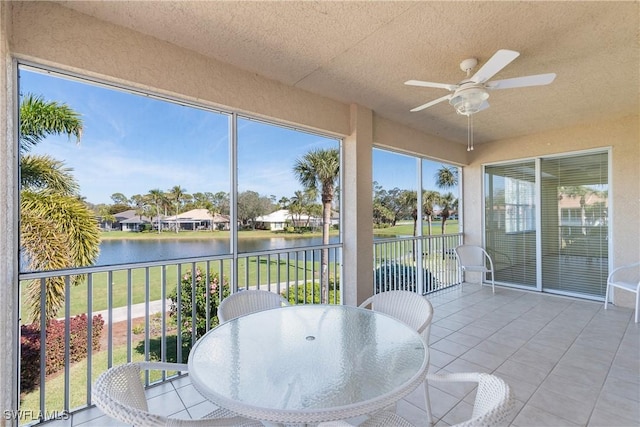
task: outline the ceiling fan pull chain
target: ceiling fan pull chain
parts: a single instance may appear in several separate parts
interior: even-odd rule
[[[470,150],[473,151],[474,149],[474,133],[473,124],[473,120],[472,116],[470,116],[471,132],[471,141]]]
[[[468,121],[468,139],[467,137],[468,142],[467,151],[472,151],[473,149],[473,124],[472,115],[467,115]]]

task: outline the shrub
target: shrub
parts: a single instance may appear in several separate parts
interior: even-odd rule
[[[293,285],[289,286],[288,295],[283,292],[283,296],[292,304],[319,304],[321,295],[320,283],[316,282],[307,282],[303,284]],[[334,279],[329,279],[329,304],[340,304],[340,299],[339,286]]]
[[[145,232],[152,231],[153,227],[152,224],[148,223],[143,223],[139,225],[138,231],[141,232]]]
[[[218,324],[217,311],[220,301],[220,291],[219,293],[220,279],[218,273],[210,272],[208,276],[209,281],[207,283],[207,277],[198,267],[195,272],[195,290],[196,318],[195,322],[196,338],[203,336],[206,332],[206,319],[207,307],[206,300],[207,292],[209,295],[209,310],[212,327]],[[184,342],[191,342],[191,334],[194,323],[192,317],[192,286],[194,281],[192,271],[190,270],[183,275],[180,285],[181,299],[179,308],[178,305],[177,290],[172,292],[169,296],[172,302],[171,304],[170,313],[173,317],[177,317],[179,309],[181,313],[181,325],[178,325],[183,336]],[[223,298],[227,297],[230,293],[227,279],[223,277]]]
[[[406,290],[414,292],[417,290],[417,281],[418,275],[416,266],[398,264],[393,263],[379,267],[374,271],[374,284],[376,293],[391,290]],[[437,289],[437,279],[432,275],[428,269],[423,269],[423,282],[425,286],[425,293]]]
[[[21,393],[32,391],[40,385],[40,327],[39,322],[21,326]],[[65,320],[49,320],[46,329],[46,354],[45,375],[52,375],[65,367]],[[88,318],[86,314],[82,314],[69,319],[69,345],[70,363],[77,362],[87,357],[88,351],[87,346]],[[101,315],[95,315],[92,321],[92,348],[95,352],[100,349],[100,341],[104,325],[104,321]]]

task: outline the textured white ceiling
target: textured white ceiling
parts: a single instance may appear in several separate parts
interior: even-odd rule
[[[493,78],[499,79],[552,72],[557,74],[556,80],[548,86],[492,91],[489,101],[492,107],[474,116],[475,143],[519,136],[627,114],[638,114],[640,95],[640,2],[534,2],[328,1],[172,1],[88,2],[72,1],[60,3],[75,10],[155,37],[283,83],[347,103],[356,103],[370,108],[377,114],[425,132],[466,144],[467,122],[446,102],[416,113],[408,112],[414,107],[447,94],[446,90],[404,86],[403,81],[414,79],[456,84],[465,77],[458,64],[465,58],[477,57],[481,65],[500,48],[515,50],[522,54]]]

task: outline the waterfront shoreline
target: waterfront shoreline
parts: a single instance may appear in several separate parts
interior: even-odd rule
[[[100,235],[101,240],[140,240],[187,239],[191,240],[198,239],[230,239],[230,231],[182,231],[178,233],[166,231],[161,233],[153,232],[140,232],[112,231],[106,232],[102,231]],[[246,239],[283,238],[298,238],[321,237],[322,232],[295,233],[275,232],[268,230],[250,230],[246,231],[240,231],[238,235],[240,239]],[[338,231],[332,231],[329,235],[337,235]]]

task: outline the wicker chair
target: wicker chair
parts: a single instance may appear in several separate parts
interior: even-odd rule
[[[276,293],[264,290],[244,290],[235,293],[222,300],[218,308],[218,320],[222,323],[243,315],[268,309],[277,308],[290,305],[283,297]]]
[[[491,280],[492,292],[495,293],[495,276],[493,263],[492,259],[485,249],[479,246],[471,245],[461,245],[455,248],[455,253],[460,267],[463,272],[475,272],[482,273],[480,284],[482,285],[484,281],[486,273],[491,273]]]
[[[177,426],[193,427],[200,426],[232,426],[255,427],[263,426],[260,422],[238,416],[225,409],[219,409],[210,413],[201,419],[182,419],[166,417],[149,412],[144,388],[141,378],[141,372],[145,370],[158,370],[186,372],[188,368],[186,364],[154,362],[133,362],[111,367],[99,376],[92,389],[92,399],[96,406],[107,415],[120,421],[138,427]]]
[[[499,377],[484,373],[452,373],[454,374],[428,375],[429,381],[459,382],[474,382],[478,384],[471,418],[466,421],[456,424],[452,427],[484,427],[508,425],[510,416],[515,406],[515,398],[509,386]],[[362,423],[360,427],[414,427],[409,421],[392,412],[384,411],[376,414]]]
[[[621,266],[611,271],[608,276],[604,307],[606,310],[609,300],[610,288],[618,288],[635,293],[635,323],[638,323],[638,312],[640,308],[640,262]]]
[[[400,290],[392,290],[379,293],[372,296],[365,300],[360,306],[361,308],[371,307],[372,310],[387,314],[403,322],[421,334],[427,344],[429,343],[431,322],[433,317],[433,307],[429,300],[424,297],[413,292]],[[428,383],[425,379],[424,385],[425,401],[425,408],[429,421],[431,421],[431,408],[428,387]]]

